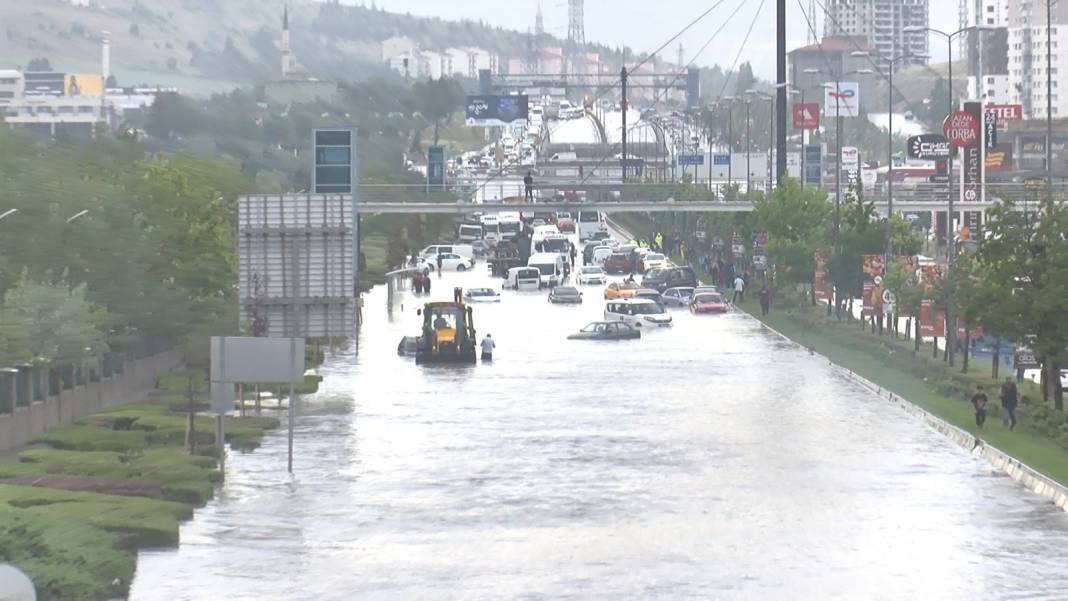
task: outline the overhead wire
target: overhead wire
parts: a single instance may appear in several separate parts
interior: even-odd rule
[[[736,55],[733,63],[724,80],[724,82],[718,97],[722,97],[723,93],[726,89],[733,75],[750,36],[762,10],[766,0],[761,0],[760,4],[749,27]]]
[[[688,23],[654,51],[638,62],[631,70],[636,70],[643,66],[698,23],[727,0],[716,0],[712,5]],[[484,191],[488,185],[504,177],[503,169],[499,174],[488,176],[471,194],[472,199],[476,198],[480,192]],[[612,85],[603,88],[599,93],[595,94],[591,102],[595,102],[614,89],[622,84],[622,79],[618,78]],[[555,128],[546,132],[547,139],[551,139],[552,133],[563,127],[565,122],[560,122]]]
[[[693,56],[688,63],[677,72],[670,82],[653,100],[653,104],[662,99],[663,95],[670,91],[675,82],[691,67],[738,13],[748,2],[748,0],[742,0],[738,5],[713,33]],[[580,185],[585,184],[596,171],[601,166],[613,155],[610,151],[599,161],[581,181]],[[628,127],[626,131],[628,134],[637,127],[644,125],[642,121],[638,121]],[[757,11],[750,26],[750,32],[758,17],[765,0],[761,0],[761,6]],[[626,111],[626,106],[621,108]],[[623,160],[627,160],[624,155]]]

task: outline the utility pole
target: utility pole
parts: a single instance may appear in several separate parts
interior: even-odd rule
[[[776,148],[776,174],[779,182],[787,172],[786,150],[787,130],[786,126],[787,112],[787,91],[785,85],[781,85],[777,90],[776,99],[776,125],[777,129]],[[787,81],[786,40],[786,0],[777,0],[777,84],[783,84]]]
[[[1051,199],[1053,194],[1052,155],[1052,59],[1051,35],[1052,17],[1052,5],[1055,0],[1046,0],[1047,16],[1046,41],[1046,64],[1047,68],[1046,75],[1047,120],[1046,144],[1047,196]]]
[[[622,179],[625,182],[627,174],[627,116],[628,109],[627,102],[627,71],[625,65],[621,69],[620,77],[621,79],[621,101],[622,123],[622,135],[621,139],[622,153],[621,157]]]

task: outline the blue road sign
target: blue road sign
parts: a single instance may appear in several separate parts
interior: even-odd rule
[[[713,165],[730,165],[730,154],[717,154],[713,156]]]
[[[704,156],[700,154],[695,155],[678,155],[678,165],[683,166],[699,166],[704,164]]]

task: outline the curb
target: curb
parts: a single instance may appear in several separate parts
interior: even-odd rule
[[[1068,488],[1046,476],[1014,457],[976,436],[949,423],[905,398],[885,389],[862,376],[835,363],[825,356],[810,350],[814,354],[824,358],[837,371],[867,389],[878,398],[885,398],[909,414],[920,419],[930,427],[939,432],[975,456],[983,458],[998,471],[1007,475],[1019,484],[1051,502],[1068,513]],[[787,336],[753,316],[748,316],[759,322],[763,327],[795,345],[801,346]]]

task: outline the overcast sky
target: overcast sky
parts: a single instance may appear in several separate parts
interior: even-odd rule
[[[613,46],[627,45],[638,51],[652,51],[664,43],[689,22],[719,1],[717,8],[680,38],[688,62],[693,56],[740,3],[745,5],[697,60],[698,64],[706,66],[718,64],[728,68],[732,63],[762,0],[585,0],[585,39]],[[449,19],[481,19],[490,24],[523,31],[532,30],[538,0],[375,0],[377,5],[390,11],[437,16]],[[751,62],[758,76],[770,80],[774,78],[775,60],[775,0],[764,0],[759,17],[740,60]],[[561,37],[567,36],[567,0],[542,0],[546,31]],[[954,0],[930,0],[931,27],[956,30],[958,24],[958,2]],[[807,26],[797,0],[787,0],[788,49],[805,44]],[[932,61],[945,61],[946,43],[936,37],[931,45]],[[677,59],[677,41],[667,51],[666,59]],[[370,4],[370,0],[342,0],[351,3]],[[817,0],[817,10],[826,1]],[[807,8],[809,0],[800,0]],[[817,28],[822,34],[822,24]]]

